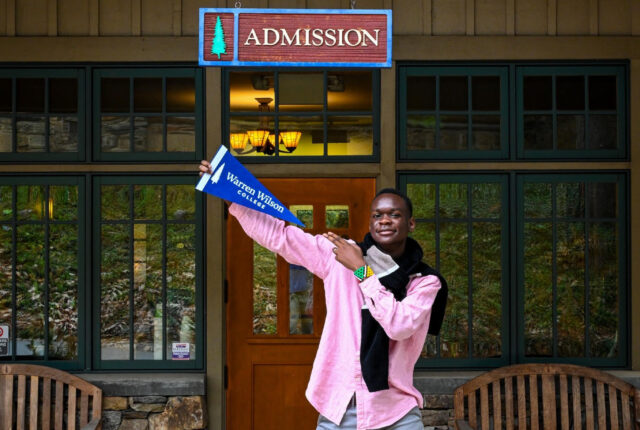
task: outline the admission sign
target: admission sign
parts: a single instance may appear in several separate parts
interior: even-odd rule
[[[264,66],[321,67],[391,67],[392,21],[392,10],[320,9],[299,9],[201,8],[199,23],[199,64],[203,66]]]

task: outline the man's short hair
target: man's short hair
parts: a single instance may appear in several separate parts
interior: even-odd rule
[[[411,200],[409,197],[400,191],[394,188],[385,188],[379,191],[378,191],[374,198],[374,200],[383,194],[393,194],[398,196],[402,198],[408,210],[409,218],[412,218],[413,206]]]

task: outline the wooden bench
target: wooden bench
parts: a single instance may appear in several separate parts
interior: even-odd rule
[[[75,376],[63,371],[44,366],[20,364],[0,364],[0,430],[25,429],[35,430],[37,429],[74,430],[80,426],[82,430],[101,429],[102,391],[97,387]]]
[[[552,364],[521,364],[501,368],[482,374],[456,389],[454,395],[454,417],[457,430],[482,429],[537,429],[552,430],[557,428],[566,429],[611,429],[640,430],[640,390],[612,375],[595,369],[574,365]]]

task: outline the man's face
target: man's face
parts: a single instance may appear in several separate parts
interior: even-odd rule
[[[370,215],[369,230],[374,240],[385,252],[394,257],[400,256],[404,252],[407,235],[415,228],[415,222],[413,218],[409,216],[408,209],[404,201],[400,196],[393,194],[381,194],[372,202]]]

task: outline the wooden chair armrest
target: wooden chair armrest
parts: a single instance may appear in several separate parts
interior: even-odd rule
[[[87,424],[80,429],[83,430],[101,430],[102,426],[101,425],[101,418],[95,418]]]
[[[473,430],[471,426],[469,425],[467,421],[463,420],[455,420],[456,429],[459,430]]]

